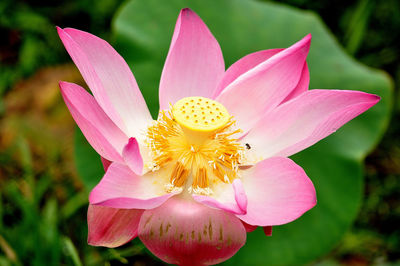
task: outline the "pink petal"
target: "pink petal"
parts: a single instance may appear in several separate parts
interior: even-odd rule
[[[88,141],[95,150],[103,157],[112,161],[123,161],[121,155],[123,147],[128,140],[127,136],[114,124],[97,103],[94,98],[81,87],[72,83],[60,82],[61,93],[68,108],[71,114]]]
[[[213,194],[209,196],[199,195],[193,194],[193,199],[199,202],[208,206],[226,211],[231,213],[238,214],[246,214],[247,208],[247,197],[240,179],[235,179],[232,184],[227,184],[223,183],[216,185],[213,189]]]
[[[242,129],[244,133],[248,132],[261,117],[265,113],[280,104],[292,91],[297,85],[300,79],[305,61],[310,46],[311,34],[307,36],[292,46],[276,54],[260,64],[243,74],[228,85],[216,99],[223,104],[234,117],[237,122],[238,127]]]
[[[267,236],[272,236],[272,226],[267,226],[263,227],[264,234]]]
[[[235,199],[240,209],[245,210],[247,209],[248,200],[241,180],[239,179],[235,179],[232,184],[233,188],[235,192]]]
[[[170,199],[158,208],[150,210],[146,210],[141,219],[139,226],[139,237],[145,245],[151,252],[162,260],[168,263],[180,265],[212,265],[225,261],[235,254],[245,243],[246,237],[246,231],[240,220],[233,215],[223,211],[207,207],[194,201],[177,196]]]
[[[242,181],[248,197],[247,214],[243,215],[236,215],[243,221],[251,225],[266,226],[285,224],[294,220],[313,207],[316,203],[316,198],[314,186],[301,167],[288,158],[274,157],[263,161],[257,164],[252,168],[243,172],[243,177]]]
[[[141,154],[140,155],[139,145],[136,139],[137,138],[130,138],[128,143],[124,148],[122,154],[126,164],[136,175],[142,175],[143,169],[143,160]]]
[[[139,222],[144,210],[133,210],[115,209],[103,206],[89,205],[87,217],[88,219],[88,244],[95,246],[102,246],[111,248],[123,245],[137,236]]]
[[[243,138],[243,143],[249,143],[254,153],[264,158],[268,158],[274,156],[289,156],[298,152],[312,145],[322,139],[333,133],[343,125],[355,117],[359,115],[377,103],[380,99],[378,96],[357,91],[325,90],[311,90],[302,94],[296,98],[281,105],[264,116],[248,135]]]
[[[112,162],[100,156],[104,171],[106,172],[108,168],[111,164]]]
[[[63,29],[57,28],[60,37],[65,47],[78,68],[93,94],[98,103],[112,120],[129,136],[138,136],[141,131],[148,122],[152,120],[148,109],[134,77],[129,67],[121,56],[105,41],[89,33],[69,28]]]
[[[274,55],[280,52],[285,49],[267,49],[269,50],[264,50],[252,53],[245,56],[240,59],[230,66],[226,71],[221,81],[218,86],[218,89],[214,93],[214,98],[218,96],[223,90],[225,88],[236,79],[240,76],[258,65],[262,63]]]
[[[288,101],[307,91],[309,87],[310,78],[309,71],[307,64],[306,62],[303,67],[302,74],[300,79],[297,85],[292,91],[283,101],[284,102]]]
[[[219,45],[212,34],[202,20],[194,12],[185,7],[181,12],[178,18],[168,54],[161,77],[159,95],[160,109],[167,109],[169,104],[173,104],[182,98],[192,96],[202,96],[210,98],[212,95],[223,75],[225,70],[222,53]]]
[[[176,194],[170,193],[166,193],[162,185],[157,185],[163,174],[159,171],[140,176],[131,171],[129,167],[125,165],[117,163],[112,163],[104,176],[97,186],[90,192],[89,201],[92,204],[106,206],[114,208],[127,209],[147,209],[154,208],[162,204],[169,198]]]

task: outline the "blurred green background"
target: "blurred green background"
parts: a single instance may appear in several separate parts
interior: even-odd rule
[[[118,249],[93,248],[86,244],[87,229],[86,216],[88,190],[100,179],[103,172],[99,159],[80,134],[62,101],[57,81],[64,80],[85,85],[56,34],[55,26],[76,28],[90,32],[111,42],[131,66],[153,114],[157,111],[157,85],[172,33],[174,23],[181,7],[188,5],[202,17],[220,43],[228,66],[243,55],[256,50],[288,46],[309,32],[313,32],[313,42],[309,59],[311,74],[311,88],[342,89],[357,89],[376,93],[383,97],[381,104],[327,140],[294,157],[310,176],[316,186],[319,200],[317,208],[294,223],[274,230],[272,238],[266,238],[257,232],[249,234],[248,244],[227,264],[238,265],[296,265],[301,264],[324,265],[400,265],[400,181],[400,115],[398,90],[400,78],[400,2],[396,0],[320,1],[303,0],[267,1],[235,0],[194,1],[164,0],[140,1],[91,0],[75,1],[27,1],[1,0],[0,6],[0,265],[163,265],[160,261],[153,257],[137,239]],[[359,65],[349,55],[367,66],[387,71],[379,72]]]

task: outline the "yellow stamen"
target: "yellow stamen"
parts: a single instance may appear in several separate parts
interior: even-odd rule
[[[171,184],[177,187],[181,187],[184,185],[189,174],[189,170],[187,169],[185,169],[185,167],[181,162],[177,162],[171,174],[170,181]]]
[[[150,149],[153,160],[152,169],[154,171],[163,168],[170,172],[170,176],[164,188],[169,192],[176,191],[181,191],[186,188],[189,193],[208,195],[212,193],[213,186],[219,183],[230,183],[239,176],[238,171],[243,156],[244,148],[233,135],[241,131],[234,128],[234,121],[223,106],[219,103],[203,97],[188,97],[179,101],[168,111],[161,111],[158,119],[147,131],[147,144]],[[191,114],[188,119],[185,115],[189,110]],[[204,118],[198,117],[204,113]],[[205,110],[209,110],[207,116]]]
[[[204,167],[198,169],[193,181],[192,187],[194,188],[198,187],[201,188],[205,188],[209,186],[209,182],[208,178],[207,171]]]

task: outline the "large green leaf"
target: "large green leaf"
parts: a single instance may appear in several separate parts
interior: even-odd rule
[[[116,47],[131,67],[153,115],[158,113],[158,83],[173,31],[176,19],[181,8],[190,7],[202,17],[221,45],[227,66],[246,54],[259,50],[280,47],[288,47],[308,33],[312,33],[313,39],[308,61],[311,73],[311,88],[360,90],[378,94],[382,97],[382,101],[366,113],[345,126],[338,132],[292,158],[303,167],[313,181],[317,190],[318,202],[317,206],[295,222],[274,228],[273,237],[266,238],[260,230],[249,234],[247,244],[226,264],[259,265],[283,265],[305,263],[319,257],[331,249],[338,241],[349,227],[357,214],[362,199],[363,173],[362,160],[379,140],[387,126],[391,104],[391,83],[389,78],[382,72],[368,68],[358,63],[346,54],[320,20],[315,14],[272,3],[265,3],[248,0],[173,0],[167,1],[151,0],[132,0],[123,6],[115,18],[113,26]],[[89,160],[78,155],[78,160]]]

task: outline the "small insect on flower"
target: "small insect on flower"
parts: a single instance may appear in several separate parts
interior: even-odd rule
[[[227,260],[245,244],[246,233],[261,225],[268,236],[273,226],[290,223],[317,204],[314,186],[302,168],[287,157],[292,155],[314,144],[377,103],[380,97],[357,91],[331,90],[308,90],[309,74],[306,58],[310,47],[311,34],[287,48],[259,51],[245,56],[226,70],[220,46],[202,20],[191,9],[183,9],[179,15],[161,78],[159,90],[160,111],[157,120],[153,120],[129,66],[107,42],[88,33],[70,28],[58,29],[59,36],[92,92],[93,96],[77,85],[60,81],[62,96],[73,117],[90,144],[101,156],[106,172],[100,182],[90,193],[88,215],[89,236],[88,243],[96,246],[117,247],[138,236],[150,251],[165,262],[181,265],[211,265]]]

